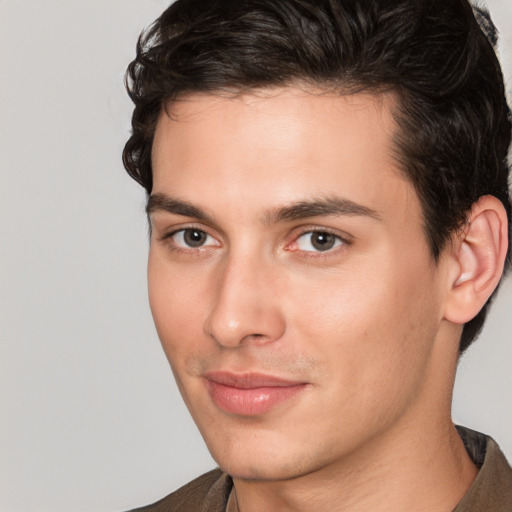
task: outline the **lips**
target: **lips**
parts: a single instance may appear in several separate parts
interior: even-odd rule
[[[292,399],[307,387],[307,383],[292,381],[273,376],[258,373],[236,374],[225,372],[210,372],[204,375],[210,396],[215,405],[224,411],[232,414],[246,416],[258,416],[270,411],[279,405]]]

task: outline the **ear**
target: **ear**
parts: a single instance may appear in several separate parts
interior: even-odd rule
[[[449,294],[445,309],[445,319],[458,324],[463,324],[475,317],[486,302],[498,284],[503,272],[508,243],[508,222],[506,213],[503,203],[493,196],[482,196],[473,206],[463,231],[455,236],[451,252],[452,263],[449,278]]]

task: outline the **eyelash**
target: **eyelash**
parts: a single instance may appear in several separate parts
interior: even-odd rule
[[[302,230],[294,237],[292,242],[287,244],[285,248],[287,250],[301,253],[301,256],[311,258],[325,258],[338,252],[351,245],[351,241],[337,233],[325,228],[307,228]],[[188,226],[170,231],[157,239],[166,245],[173,251],[187,253],[187,254],[203,252],[209,250],[213,247],[218,247],[221,245],[203,245],[195,247],[185,247],[179,246],[171,239],[181,232],[184,236],[186,232],[195,231],[199,232],[215,240],[217,239],[206,231],[207,230],[194,226]],[[335,246],[324,251],[320,250],[315,251],[311,251],[296,249],[290,249],[292,246],[297,245],[299,240],[303,237],[315,234],[331,236],[335,238]]]

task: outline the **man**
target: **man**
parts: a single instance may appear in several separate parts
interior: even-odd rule
[[[507,158],[511,132],[501,73],[492,45],[479,28],[469,3],[462,0],[411,1],[317,0],[177,0],[139,41],[137,57],[129,67],[129,92],[135,104],[132,135],[124,151],[125,168],[147,191],[151,238],[148,271],[150,302],[157,330],[183,397],[218,467],[143,511],[396,511],[512,511],[512,471],[493,439],[453,425],[449,409],[458,357],[476,337],[509,258],[510,211]]]

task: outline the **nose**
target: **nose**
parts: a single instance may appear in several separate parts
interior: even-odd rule
[[[235,348],[249,344],[256,345],[261,345],[273,342],[281,338],[285,331],[286,323],[279,304],[279,294],[280,279],[276,279],[275,273],[263,265],[261,261],[241,257],[237,261],[233,257],[224,263],[223,268],[216,272],[214,283],[215,292],[212,307],[204,323],[204,331],[219,344],[227,348]]]

